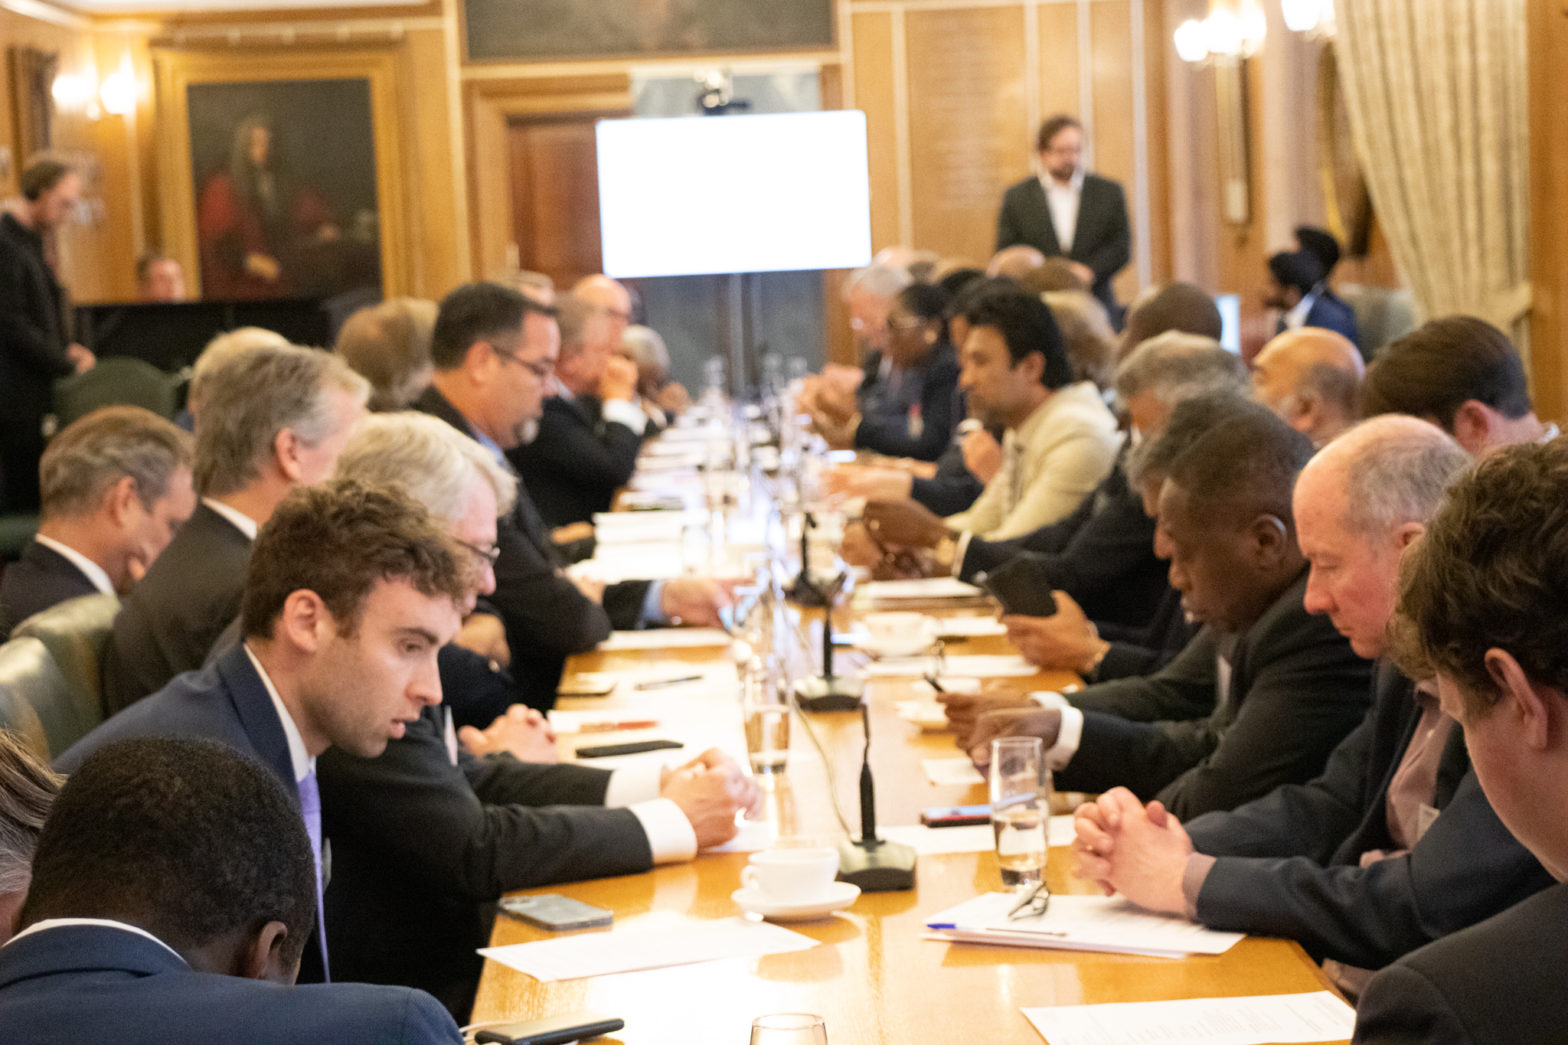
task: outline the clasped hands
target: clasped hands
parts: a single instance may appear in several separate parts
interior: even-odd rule
[[[665,769],[661,775],[660,797],[673,801],[686,816],[694,831],[699,849],[720,845],[732,839],[738,831],[735,814],[743,810],[749,820],[761,815],[763,808],[763,793],[757,781],[743,770],[735,761],[714,747],[682,765]]]
[[[1195,851],[1190,838],[1176,817],[1157,800],[1144,804],[1128,789],[1119,786],[1078,807],[1074,814],[1075,841],[1071,845],[1077,857],[1077,877],[1097,882],[1108,896],[1118,893],[1148,910],[1174,914],[1187,914],[1182,885],[1189,859]]]

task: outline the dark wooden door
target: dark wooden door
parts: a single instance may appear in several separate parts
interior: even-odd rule
[[[549,274],[563,290],[581,277],[602,271],[595,134],[595,122],[602,117],[619,114],[591,112],[557,116],[513,119],[509,125],[510,179],[513,203],[514,239],[518,246],[520,268]]]

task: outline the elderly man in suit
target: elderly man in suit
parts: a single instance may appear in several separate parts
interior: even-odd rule
[[[43,511],[38,532],[0,581],[0,636],[4,636],[25,618],[70,598],[97,593],[121,594],[139,580],[195,509],[190,436],[170,422],[136,406],[105,407],[74,422],[53,439],[40,464]]]
[[[1486,921],[1429,944],[1374,976],[1361,1001],[1354,1041],[1360,1045],[1478,1045],[1491,1042],[1532,1045],[1561,1042],[1568,1024],[1568,1000],[1560,986],[1568,948],[1562,929],[1568,915],[1568,841],[1561,809],[1568,798],[1568,656],[1559,601],[1568,581],[1568,445],[1561,438],[1544,445],[1523,445],[1502,450],[1457,484],[1402,571],[1395,653],[1415,673],[1434,676],[1440,707],[1460,725],[1479,784],[1506,827],[1540,860],[1557,884]]]
[[[988,762],[990,739],[1011,735],[1042,736],[1059,786],[1069,790],[1100,791],[1119,784],[1136,786],[1186,815],[1233,808],[1284,783],[1302,783],[1319,773],[1328,755],[1365,714],[1370,668],[1328,622],[1311,618],[1301,604],[1307,581],[1306,563],[1297,545],[1290,495],[1298,471],[1311,454],[1310,443],[1263,408],[1249,403],[1196,439],[1171,466],[1160,495],[1155,541],[1187,613],[1208,625],[1167,667],[1152,676],[1100,683],[1070,697],[1038,697],[999,709],[961,697],[945,697],[962,746],[980,763]],[[980,712],[977,719],[958,714],[958,707]]]
[[[473,557],[436,526],[424,508],[397,491],[371,487],[353,480],[334,480],[318,486],[301,488],[282,500],[258,535],[245,578],[241,644],[204,671],[183,674],[157,693],[112,717],[59,757],[58,766],[68,773],[104,744],[127,737],[171,734],[215,738],[261,760],[298,799],[298,807],[319,850],[323,831],[315,759],[334,745],[359,757],[375,757],[429,706],[441,700],[436,654],[456,634],[463,609],[473,600]]]
[[[80,196],[80,176],[66,164],[46,158],[30,165],[21,173],[22,202],[18,208],[0,216],[0,387],[5,389],[6,405],[0,412],[0,512],[26,512],[39,506],[38,463],[45,446],[42,424],[51,407],[53,380],[90,369],[96,363],[92,351],[68,339],[64,293],[46,257],[45,235],[65,220]]]
[[[1253,397],[1276,412],[1283,420],[1312,439],[1315,446],[1322,446],[1354,424],[1358,418],[1359,392],[1365,368],[1357,347],[1341,334],[1314,326],[1280,333],[1265,344],[1251,364]]]
[[[1070,115],[1060,114],[1043,121],[1035,141],[1041,173],[1013,185],[1006,191],[997,223],[996,251],[1018,244],[1036,247],[1045,257],[1068,257],[1074,270],[1113,318],[1120,315],[1111,280],[1131,259],[1131,232],[1123,190],[1118,183],[1085,171],[1081,165],[1084,135],[1081,123]]]
[[[316,908],[315,873],[309,836],[291,797],[267,768],[214,741],[163,737],[126,740],[108,745],[83,762],[57,798],[38,844],[31,888],[21,913],[22,931],[0,950],[0,1039],[11,1045],[35,1045],[70,1040],[132,1043],[346,1041],[395,1045],[457,1045],[462,1039],[453,1021],[430,996],[402,988],[349,984],[293,986]]]
[[[128,599],[116,620],[104,662],[104,709],[111,714],[157,690],[180,672],[199,669],[225,627],[239,614],[246,565],[257,530],[294,486],[318,482],[329,475],[354,422],[362,416],[370,386],[338,357],[313,349],[255,344],[222,361],[205,376],[196,433],[195,484],[201,503]]]
[[[564,574],[565,560],[523,483],[519,483],[515,507],[499,521],[495,561],[496,591],[479,602],[477,617],[495,622],[494,649],[508,659],[525,703],[545,710],[552,706],[566,656],[593,648],[615,628],[670,624],[716,625],[723,592],[710,581],[687,577],[667,582],[629,581],[585,591]],[[442,301],[431,346],[436,372],[431,387],[415,402],[415,408],[440,418],[477,442],[509,469],[503,452],[524,442],[539,420],[559,350],[559,332],[553,311],[504,286],[475,282],[455,289]]]
[[[1112,790],[1075,814],[1081,874],[1151,909],[1189,916],[1214,928],[1295,938],[1317,957],[1331,959],[1337,982],[1354,992],[1376,970],[1429,941],[1490,916],[1544,888],[1550,877],[1500,822],[1479,786],[1464,745],[1428,685],[1418,685],[1382,660],[1373,679],[1371,712],[1331,755],[1321,776],[1304,785],[1286,786],[1228,813],[1203,815],[1183,826],[1157,801],[1145,807],[1125,788]],[[1364,657],[1385,655],[1401,553],[1422,535],[1448,484],[1468,463],[1462,451],[1437,428],[1408,417],[1389,417],[1363,423],[1323,449],[1303,472],[1295,493],[1302,547],[1311,565],[1304,606],[1327,617]]]

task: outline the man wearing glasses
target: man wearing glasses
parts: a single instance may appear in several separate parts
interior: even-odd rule
[[[521,481],[514,507],[498,521],[495,592],[480,601],[478,611],[499,621],[505,640],[492,659],[509,661],[523,702],[543,710],[552,706],[566,656],[591,649],[615,628],[685,623],[700,626],[717,626],[722,590],[709,580],[686,578],[666,582],[627,581],[586,592],[564,574],[565,559]],[[533,438],[561,344],[554,310],[499,284],[473,283],[458,287],[442,301],[432,339],[433,384],[413,405],[440,418],[476,440],[510,471],[504,452]]]

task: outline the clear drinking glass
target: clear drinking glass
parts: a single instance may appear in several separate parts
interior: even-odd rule
[[[828,1045],[824,1019],[817,1015],[802,1013],[783,1013],[760,1016],[753,1021],[749,1045]]]
[[[753,656],[746,668],[743,680],[743,710],[746,741],[751,768],[754,774],[781,773],[786,767],[790,734],[790,707],[776,662]]]
[[[990,796],[997,857],[1004,886],[1016,889],[1034,889],[1042,884],[1046,867],[1050,780],[1045,765],[1042,739],[1035,737],[1006,737],[992,740],[990,771]]]

